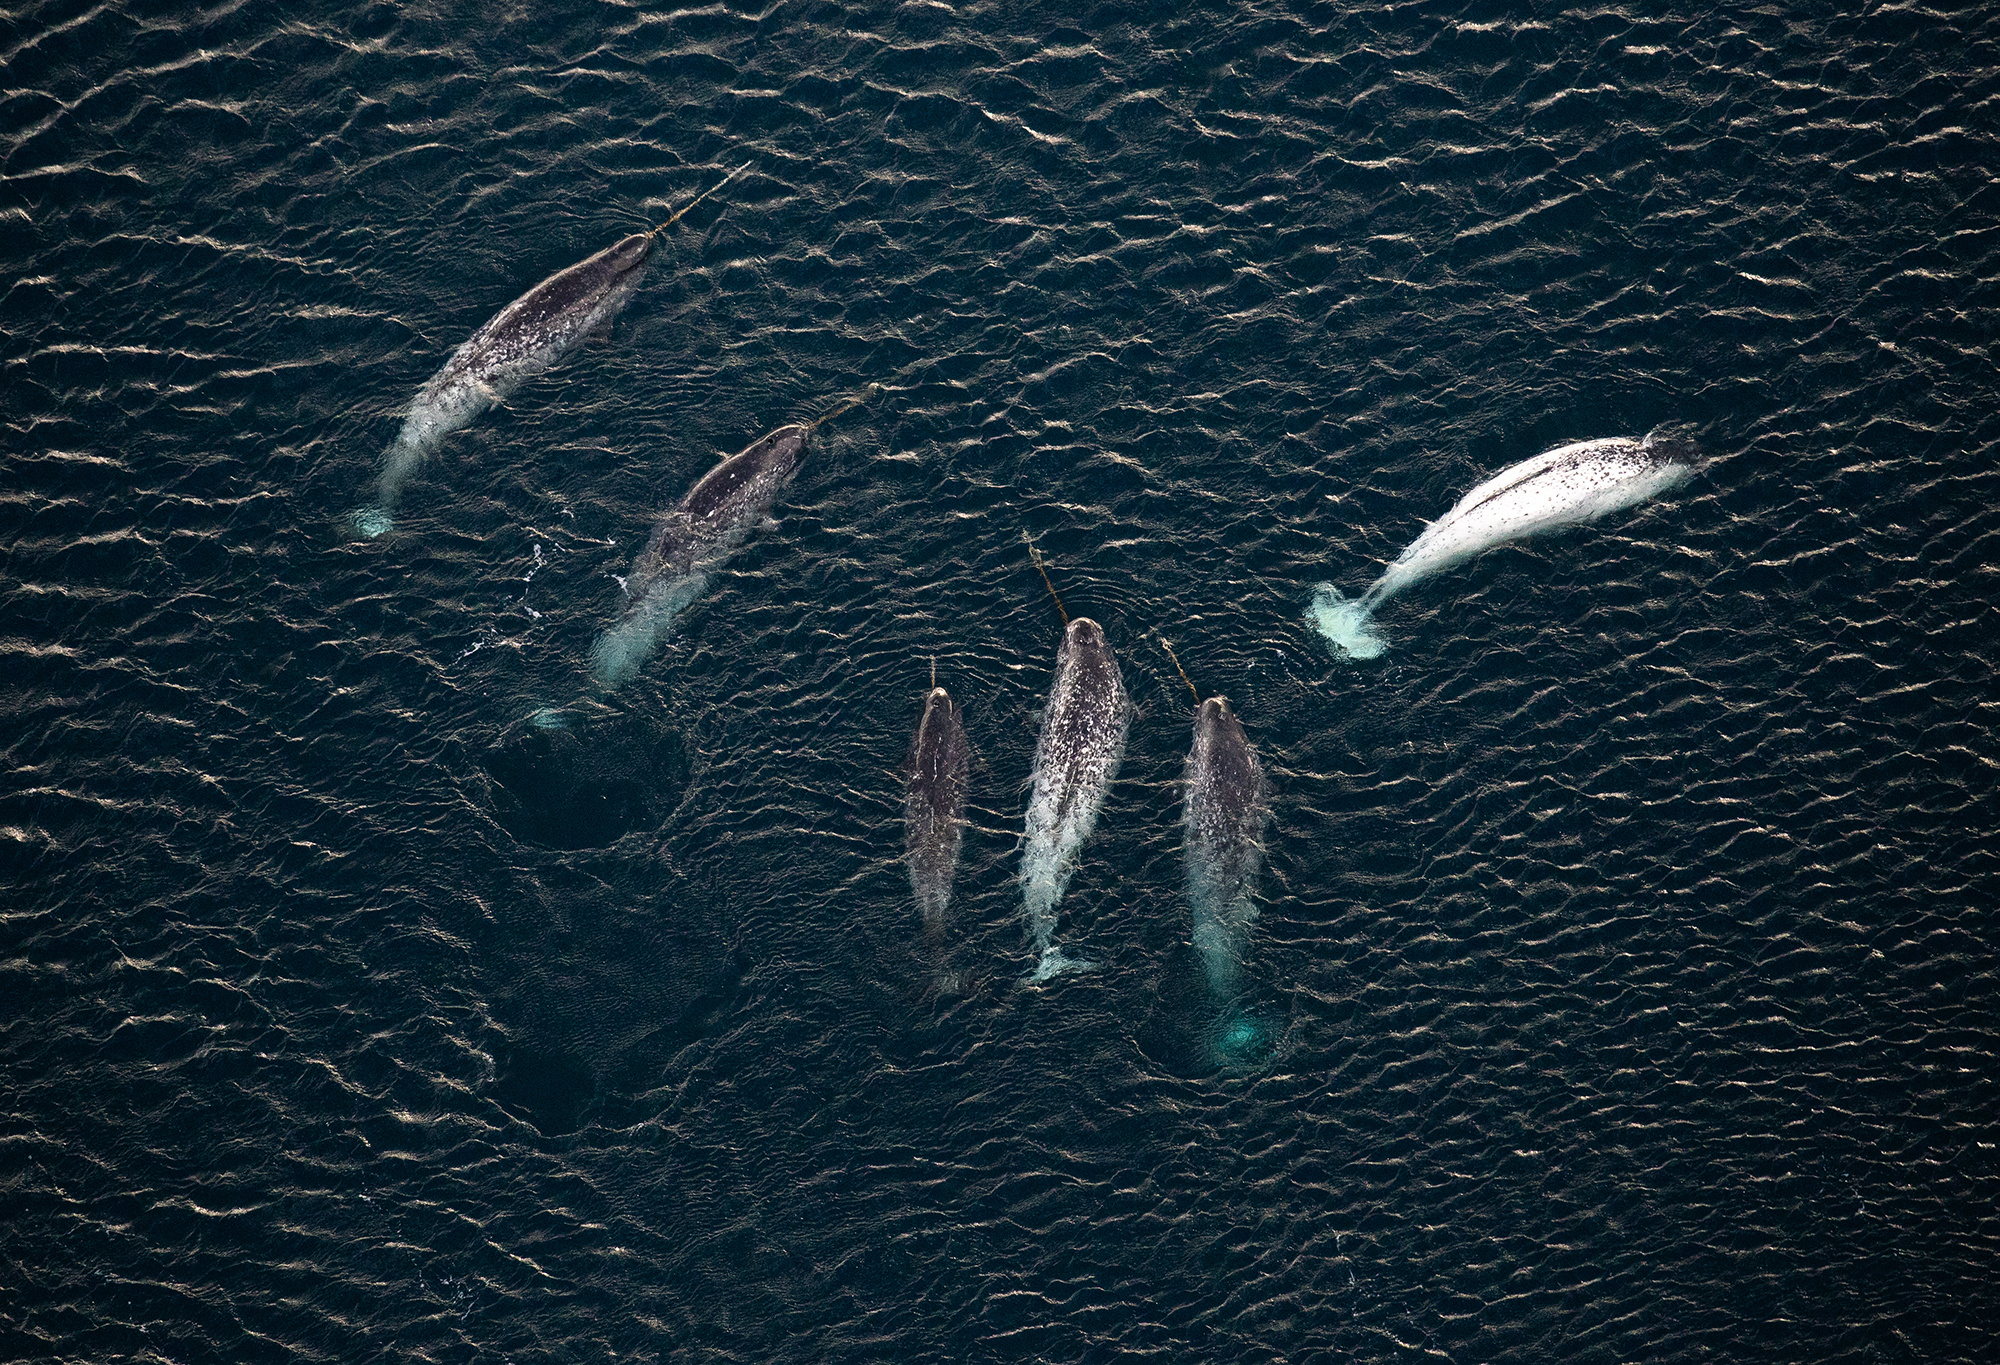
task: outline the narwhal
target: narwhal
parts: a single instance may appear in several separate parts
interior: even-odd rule
[[[705,591],[712,573],[739,548],[765,517],[781,491],[790,483],[809,448],[814,429],[864,401],[876,390],[872,384],[861,396],[809,424],[793,423],[782,426],[714,466],[660,519],[624,579],[625,602],[619,621],[599,638],[593,650],[594,667],[599,680],[613,688],[631,677],[678,615]]]
[[[1192,941],[1200,958],[1213,998],[1226,1003],[1236,992],[1249,933],[1257,918],[1256,885],[1262,858],[1262,836],[1269,817],[1268,786],[1261,763],[1226,698],[1213,695],[1200,703],[1193,726],[1193,740],[1186,764],[1183,830],[1186,891],[1192,918]]]
[[[1215,1014],[1207,1031],[1209,1061],[1234,1066],[1257,1060],[1272,1041],[1270,1018],[1253,1006],[1241,989],[1245,954],[1258,915],[1257,882],[1262,863],[1264,833],[1270,817],[1269,786],[1260,759],[1226,698],[1218,695],[1203,699],[1163,636],[1155,636],[1195,700],[1193,735],[1183,782],[1183,855],[1192,944]]]
[[[942,991],[956,988],[956,977],[944,969],[945,934],[964,828],[970,753],[960,710],[946,689],[937,685],[933,663],[932,680],[905,769],[906,860],[914,895],[921,912],[926,936],[939,960],[938,985]]]
[[[631,235],[542,281],[495,315],[462,344],[413,399],[397,435],[384,452],[377,481],[375,505],[355,514],[355,525],[365,536],[376,537],[390,530],[403,487],[449,434],[468,426],[534,376],[559,363],[590,338],[606,329],[629,302],[644,276],[657,236],[747,168],[747,162],[652,230]]]
[[[1057,656],[1054,681],[1044,713],[1035,756],[1020,875],[1028,934],[1039,957],[1030,979],[1040,982],[1066,971],[1090,968],[1094,963],[1069,957],[1055,941],[1058,905],[1074,867],[1077,853],[1090,835],[1123,758],[1131,710],[1120,672],[1099,624],[1088,618],[1069,619],[1058,598],[1057,605],[1065,620],[1065,636]]]
[[[1503,543],[1561,527],[1587,522],[1659,495],[1687,479],[1699,460],[1693,447],[1686,442],[1654,434],[1640,439],[1619,437],[1583,441],[1556,448],[1509,467],[1474,487],[1409,545],[1361,597],[1349,600],[1330,584],[1317,585],[1307,617],[1339,650],[1358,660],[1378,657],[1387,645],[1371,621],[1382,602],[1416,582]]]

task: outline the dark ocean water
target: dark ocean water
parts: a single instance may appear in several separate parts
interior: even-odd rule
[[[1988,1361],[2000,1358],[2000,994],[1994,661],[2000,650],[2000,12],[1989,6],[1132,6],[145,5],[68,0],[0,14],[0,715],[0,1359],[73,1361]],[[406,403],[454,345],[526,287],[748,163],[752,170],[678,226],[616,332],[446,444],[382,541],[346,529]],[[1303,620],[1315,581],[1357,591],[1465,487],[1554,443],[1680,424],[1714,462],[1675,494],[1596,526],[1496,550],[1385,607],[1381,660],[1336,660]],[[1038,542],[1070,610],[1102,621],[1139,706],[1124,769],[1064,904],[1064,939],[1104,969],[1028,989],[1015,848],[1059,624],[1022,543]],[[1220,1065],[1189,947],[1178,829],[1189,698],[1151,632],[1240,713],[1275,789],[1245,1057]],[[715,459],[879,380],[882,394],[828,426],[794,487],[638,681],[606,694],[587,665],[648,522]],[[951,949],[973,992],[938,999],[901,857],[901,762],[935,658],[979,755]]]

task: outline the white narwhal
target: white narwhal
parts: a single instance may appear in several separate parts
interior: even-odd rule
[[[1329,583],[1317,584],[1307,618],[1337,648],[1354,659],[1373,659],[1383,652],[1387,643],[1373,627],[1372,615],[1383,602],[1418,581],[1463,562],[1494,546],[1554,529],[1587,522],[1655,497],[1687,479],[1699,462],[1694,447],[1683,441],[1651,434],[1643,439],[1613,437],[1567,444],[1511,466],[1474,487],[1409,545],[1359,599],[1348,599]]]

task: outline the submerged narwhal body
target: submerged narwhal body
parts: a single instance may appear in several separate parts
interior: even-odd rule
[[[371,537],[388,530],[403,487],[448,434],[463,428],[511,395],[522,383],[556,364],[608,325],[630,300],[644,276],[652,250],[652,234],[636,233],[541,282],[502,310],[464,342],[414,398],[398,435],[385,450],[377,483],[377,505],[357,515],[357,526]]]
[[[1031,979],[1042,981],[1063,971],[1093,965],[1067,956],[1054,942],[1057,909],[1079,850],[1092,831],[1110,785],[1122,762],[1131,709],[1118,666],[1098,625],[1086,617],[1068,622],[1036,751],[1020,875],[1028,932],[1039,957]]]
[[[1236,991],[1249,932],[1257,916],[1255,890],[1262,857],[1262,837],[1269,815],[1268,788],[1262,766],[1225,697],[1212,697],[1200,704],[1185,773],[1184,848],[1187,894],[1193,922],[1193,939],[1213,997],[1226,1002]]]
[[[705,590],[713,570],[723,563],[764,519],[779,493],[790,483],[810,445],[810,426],[788,423],[713,467],[657,524],[624,581],[626,601],[620,622],[601,636],[592,652],[597,675],[610,687],[625,681],[648,656],[673,619]]]
[[[914,895],[921,911],[927,937],[940,955],[962,842],[970,753],[959,710],[945,688],[933,686],[927,697],[906,768],[906,859]],[[939,960],[939,985],[946,988],[955,984]]]
[[[1502,543],[1595,519],[1659,495],[1688,478],[1698,462],[1693,446],[1678,440],[1652,435],[1641,439],[1617,437],[1584,441],[1556,448],[1510,467],[1477,485],[1411,543],[1360,599],[1347,599],[1329,583],[1317,586],[1308,617],[1340,650],[1357,659],[1377,658],[1387,646],[1370,621],[1380,604],[1410,585]]]

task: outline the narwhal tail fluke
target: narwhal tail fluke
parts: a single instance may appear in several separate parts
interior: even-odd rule
[[[1317,584],[1307,611],[1307,619],[1334,647],[1352,659],[1365,660],[1379,657],[1387,647],[1387,641],[1374,627],[1372,617],[1383,596],[1373,589],[1356,599],[1349,599],[1330,583]]]
[[[1239,991],[1243,972],[1243,952],[1248,931],[1205,915],[1197,919],[1193,935],[1193,940],[1212,999],[1223,1006],[1232,1001]]]
[[[1099,965],[1096,961],[1072,957],[1065,952],[1061,946],[1053,944],[1043,950],[1029,980],[1036,983],[1044,982],[1062,974],[1095,970]]]

